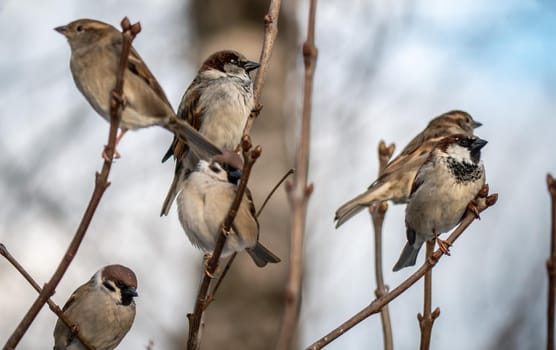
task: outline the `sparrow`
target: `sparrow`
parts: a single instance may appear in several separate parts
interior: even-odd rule
[[[200,160],[195,169],[180,184],[177,200],[179,219],[186,234],[192,244],[208,254],[213,252],[220,234],[221,226],[226,217],[235,197],[238,183],[241,177],[242,160],[235,152],[225,151],[223,155],[218,155],[209,160]],[[259,242],[259,225],[250,191],[246,189],[223,250],[220,257],[225,257],[245,249],[257,266],[263,267],[268,263],[277,263],[281,260]]]
[[[233,149],[239,144],[247,118],[254,106],[253,85],[249,73],[259,67],[258,63],[249,60],[239,52],[229,50],[215,52],[207,58],[201,66],[196,76],[185,92],[178,109],[178,118],[184,120],[219,148],[224,149]],[[173,155],[176,162],[174,176],[161,210],[161,216],[167,215],[179,189],[179,184],[198,163],[199,157],[190,153],[187,145],[176,136],[162,160],[163,163]]]
[[[481,150],[488,142],[475,136],[453,135],[443,139],[437,143],[423,164],[419,169],[415,178],[406,208],[405,216],[407,243],[392,271],[397,271],[405,267],[414,265],[420,248],[426,240],[436,239],[439,247],[445,254],[449,254],[449,243],[438,238],[439,234],[449,231],[461,221],[469,205],[479,192],[485,183],[485,171],[481,156]]]
[[[97,113],[110,123],[110,102],[116,82],[116,76],[119,66],[122,47],[122,33],[109,24],[90,19],[79,19],[68,24],[53,28],[67,38],[71,51],[70,67],[74,81],[78,89]],[[135,49],[131,46],[127,66],[124,73],[123,102],[124,106],[119,127],[122,131],[118,137],[117,142],[121,140],[126,131],[157,125],[169,130],[186,142],[203,156],[208,157],[220,153],[220,150],[207,140],[189,125],[177,118],[162,88],[145,63]]]
[[[97,271],[90,280],[78,288],[71,296],[64,306],[63,312],[76,327],[79,335],[97,350],[112,350],[119,344],[131,327],[135,318],[136,308],[133,298],[137,296],[137,280],[133,271],[124,266],[115,264],[106,266]],[[84,350],[85,348],[73,333],[62,321],[58,319],[54,331],[54,350]]]
[[[382,173],[376,181],[372,183],[366,191],[339,207],[336,212],[335,219],[337,228],[365,208],[382,201],[391,200],[397,204],[406,203],[410,193],[413,180],[418,170],[425,161],[434,145],[440,140],[447,136],[458,134],[473,135],[473,130],[483,124],[476,121],[467,113],[463,111],[455,110],[443,114],[431,120],[425,129],[413,138],[405,147],[399,155],[389,162]]]

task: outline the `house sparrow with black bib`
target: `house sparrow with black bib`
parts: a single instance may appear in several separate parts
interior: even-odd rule
[[[195,170],[188,175],[185,180],[180,182],[179,194],[177,200],[179,218],[185,232],[192,244],[208,254],[213,252],[221,230],[221,226],[226,217],[235,197],[238,183],[241,177],[242,160],[235,152],[225,151],[223,155],[214,156],[211,160],[200,160]],[[222,252],[221,257],[229,256],[234,252],[246,250],[257,266],[263,267],[268,263],[277,263],[281,260],[259,242],[259,225],[250,191],[246,190]]]
[[[133,298],[137,296],[137,280],[133,271],[121,265],[108,265],[96,272],[89,281],[78,288],[71,296],[63,308],[63,312],[76,327],[80,335],[86,341],[97,350],[110,350],[115,348],[121,341],[132,326],[136,312]],[[73,333],[62,321],[58,320],[55,327],[54,334],[55,345],[53,350],[85,350],[85,348]]]
[[[250,72],[259,67],[258,63],[250,61],[240,53],[231,50],[217,52],[209,56],[204,62],[199,70],[197,75],[185,92],[178,109],[178,118],[183,119],[219,148],[224,149],[233,149],[239,144],[247,118],[254,106],[253,91],[253,83],[249,75]],[[193,170],[199,161],[199,157],[189,152],[187,145],[176,137],[162,161],[174,156],[176,163],[174,177],[162,207],[161,215],[167,215],[180,187],[179,183]]]
[[[80,19],[54,29],[67,38],[71,51],[70,68],[77,87],[97,113],[110,122],[110,102],[116,82],[116,76],[119,66],[122,47],[122,33],[109,24],[90,19]],[[195,151],[206,157],[221,153],[218,149],[189,125],[177,118],[162,88],[135,49],[131,46],[127,67],[124,73],[123,100],[124,106],[120,123],[121,132],[117,141],[121,140],[126,131],[156,125],[166,128],[185,141],[194,146]]]
[[[431,120],[425,129],[411,140],[397,157],[390,161],[379,178],[363,193],[342,205],[336,212],[335,219],[337,221],[336,228],[364,209],[379,201],[391,200],[395,203],[407,203],[413,181],[418,170],[427,158],[431,150],[438,141],[447,136],[458,134],[473,135],[473,130],[483,124],[476,121],[466,112],[455,110],[443,114]]]
[[[485,171],[481,156],[481,150],[488,142],[475,136],[453,135],[440,140],[433,149],[425,162],[419,169],[413,183],[412,189],[406,209],[407,243],[392,271],[397,271],[405,267],[414,265],[420,248],[426,240],[436,239],[440,249],[446,254],[448,254],[449,243],[438,238],[439,234],[449,231],[461,221],[469,205],[475,198],[485,183]]]

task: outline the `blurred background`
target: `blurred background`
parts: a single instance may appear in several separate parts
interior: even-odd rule
[[[432,349],[540,349],[545,342],[546,278],[545,261],[549,253],[549,199],[545,182],[546,172],[556,173],[556,99],[556,70],[552,53],[556,52],[556,5],[549,1],[387,1],[328,0],[318,3],[316,40],[319,50],[314,93],[310,179],[316,186],[311,198],[305,248],[305,275],[298,348],[306,346],[356,313],[374,298],[373,245],[369,215],[362,213],[336,231],[332,222],[335,208],[365,189],[377,175],[376,145],[382,139],[400,149],[435,116],[452,109],[463,109],[484,124],[476,133],[490,142],[483,152],[491,191],[500,193],[498,204],[482,214],[452,249],[452,256],[442,260],[433,275],[433,305],[442,308],[432,332]],[[0,0],[0,198],[0,239],[41,285],[49,279],[64,253],[90,197],[109,125],[93,111],[75,87],[69,69],[69,48],[64,38],[51,29],[80,17],[95,18],[118,26],[123,15],[141,23],[143,29],[133,44],[159,80],[175,108],[203,59],[215,50],[232,48],[256,61],[261,49],[267,1],[162,0],[75,2],[67,0]],[[187,327],[186,313],[191,312],[201,274],[202,254],[188,243],[174,209],[168,217],[157,216],[173,173],[173,163],[159,163],[173,137],[159,127],[129,133],[118,147],[123,157],[112,166],[111,182],[81,247],[53,298],[60,305],[101,266],[117,262],[131,267],[139,277],[137,320],[119,349],[142,349],[152,340],[155,349],[184,349]],[[282,258],[283,263],[259,269],[241,253],[205,319],[203,349],[273,349],[281,320],[288,254],[288,204],[283,190],[279,190],[261,217],[261,240]],[[307,2],[285,0],[279,18],[279,36],[262,96],[263,110],[253,129],[253,141],[264,148],[250,182],[257,206],[287,169],[293,166],[301,95],[302,64],[300,46],[305,37]],[[5,260],[0,265],[0,344],[5,342],[37,295]],[[422,282],[390,304],[396,349],[414,349],[420,340],[416,314],[422,310]],[[404,206],[389,206],[384,229],[385,282],[393,288],[413,272],[411,267],[395,274],[390,271],[405,241]],[[330,349],[382,348],[380,318],[371,317],[330,345]],[[21,350],[51,348],[55,316],[45,307],[20,343]]]

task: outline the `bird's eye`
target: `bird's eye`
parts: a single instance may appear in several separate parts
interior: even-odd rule
[[[82,25],[78,25],[80,26],[77,26],[76,30],[79,32],[81,32],[85,29],[84,28]]]
[[[231,58],[233,59],[230,59],[230,63],[233,64],[237,64],[237,60],[235,58]]]
[[[103,286],[109,290],[113,292],[115,291],[114,287],[107,281],[105,281],[104,283],[103,281]]]
[[[218,173],[222,170],[221,169],[216,163],[211,163],[209,166],[210,169],[216,173]]]

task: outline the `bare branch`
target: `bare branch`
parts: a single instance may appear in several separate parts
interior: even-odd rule
[[[316,0],[310,0],[308,19],[307,37],[303,47],[303,54],[305,71],[304,84],[303,110],[301,124],[300,143],[296,157],[296,173],[292,182],[287,183],[287,192],[290,205],[291,216],[290,229],[290,248],[289,271],[286,292],[286,298],[284,314],[277,346],[278,350],[286,350],[294,347],[295,331],[297,327],[300,307],[303,263],[303,239],[305,228],[308,201],[313,189],[313,184],[308,184],[309,151],[313,84],[318,52],[315,43],[315,32]]]
[[[15,348],[48,299],[53,295],[56,288],[69,266],[77,252],[100,201],[106,189],[109,185],[108,179],[115,150],[116,136],[123,108],[123,83],[124,73],[127,62],[132,41],[141,29],[139,22],[132,26],[126,16],[121,22],[123,42],[119,68],[117,74],[116,85],[114,89],[110,107],[110,115],[111,117],[108,144],[105,149],[106,158],[104,162],[100,173],[96,173],[95,187],[92,196],[76,232],[65,254],[55,272],[40,294],[8,340],[3,348],[6,350],[10,350]]]
[[[547,319],[547,350],[554,350],[554,344],[555,340],[554,335],[554,325],[555,304],[556,278],[556,181],[549,173],[547,176],[547,184],[551,199],[551,210],[552,208],[551,217],[551,249],[549,258],[547,260],[546,264],[548,276],[548,296]]]
[[[419,313],[417,317],[418,319],[421,332],[420,350],[428,350],[430,347],[430,343],[432,332],[432,328],[435,320],[440,314],[440,309],[437,307],[432,313],[432,269],[430,269],[425,273],[424,292],[424,299],[423,314]],[[431,259],[434,251],[435,240],[428,240],[426,243],[426,260]]]
[[[382,253],[382,229],[385,215],[388,208],[388,202],[384,201],[379,203],[371,205],[369,209],[373,225],[375,244],[375,273],[377,286],[375,292],[375,297],[380,298],[388,292],[388,287],[384,282],[383,276]],[[381,311],[381,319],[384,341],[384,350],[393,350],[393,339],[391,321],[387,304]],[[394,143],[387,147],[384,141],[380,141],[378,149],[379,161],[379,177],[383,172],[392,156],[395,149]]]
[[[255,162],[260,156],[262,152],[262,148],[258,146],[251,150],[251,142],[249,136],[244,134],[242,144],[243,156],[245,160],[242,177],[237,190],[236,195],[229,210],[228,214],[222,225],[222,228],[214,250],[211,257],[206,266],[205,273],[201,284],[199,290],[193,314],[188,314],[189,326],[189,334],[187,344],[187,350],[198,350],[200,347],[200,334],[201,322],[204,311],[210,302],[208,295],[210,283],[218,267],[219,260],[225,244],[228,233],[229,234],[246,189],[251,170]]]
[[[396,298],[423,277],[428,270],[433,268],[443,255],[440,249],[433,253],[431,258],[427,259],[423,265],[413,274],[397,287],[382,297],[374,300],[366,307],[351,318],[329,333],[314,343],[307,347],[308,350],[315,350],[320,349],[327,345],[345,333],[353,327],[370,316],[379,312],[386,305]],[[468,211],[460,224],[450,235],[447,240],[448,243],[453,244],[476,218],[476,214]],[[489,196],[478,198],[477,209],[481,212],[496,203],[498,196],[496,193]]]
[[[47,303],[49,307],[67,327],[71,330],[73,335],[76,336],[84,347],[89,350],[93,350],[95,349],[85,338],[79,333],[77,325],[73,324],[71,320],[68,319],[61,309],[55,302],[48,298]],[[31,285],[38,293],[41,293],[42,289],[30,275],[21,265],[9,252],[5,246],[0,242],[0,255],[4,256],[14,267]]]
[[[258,69],[254,84],[254,96],[255,108],[250,114],[245,126],[243,134],[246,135],[250,135],[250,134],[254,121],[261,111],[262,107],[259,102],[270,61],[274,45],[278,32],[278,20],[281,3],[281,0],[271,0],[270,3],[268,12],[264,18],[265,27],[262,51],[259,61],[260,65]]]

